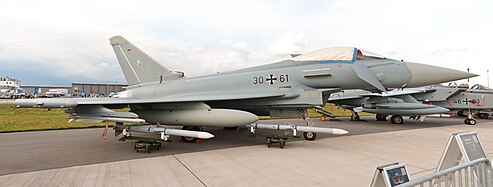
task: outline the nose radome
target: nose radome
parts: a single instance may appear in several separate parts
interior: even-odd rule
[[[476,74],[470,73],[447,68],[417,63],[406,62],[408,67],[411,72],[411,79],[407,86],[410,87],[414,87],[425,86],[430,85],[459,80],[479,76]]]

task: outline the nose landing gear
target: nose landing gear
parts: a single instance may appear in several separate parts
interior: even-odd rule
[[[467,117],[464,121],[465,124],[470,125],[476,125],[476,121],[473,117],[471,112],[470,109],[467,115]]]

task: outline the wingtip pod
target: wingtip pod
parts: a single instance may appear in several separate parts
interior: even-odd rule
[[[12,103],[18,108],[72,108],[77,106],[78,105],[75,101],[67,99],[59,99],[50,98],[46,99],[17,99]]]
[[[0,105],[14,104],[15,104],[15,100],[11,101],[12,100],[8,100],[6,101],[0,102]]]

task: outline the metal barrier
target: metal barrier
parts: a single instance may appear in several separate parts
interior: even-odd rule
[[[457,187],[455,186],[462,187],[493,187],[493,183],[492,162],[486,158],[481,158],[465,163],[446,169],[442,171],[425,176],[408,182],[395,187],[411,187],[418,186],[422,187],[426,186],[430,187],[434,186],[441,187],[450,187],[448,186]]]

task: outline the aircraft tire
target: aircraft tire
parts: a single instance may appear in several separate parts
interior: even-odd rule
[[[482,119],[487,119],[489,116],[489,114],[485,113],[480,113],[479,112],[478,117]]]
[[[393,115],[391,118],[391,123],[396,124],[403,124],[403,117],[399,115]]]
[[[460,111],[458,111],[457,114],[459,117],[466,117],[466,116],[462,110]]]
[[[476,120],[472,119],[465,119],[464,122],[465,124],[470,125],[476,125],[477,121],[476,123]]]
[[[314,141],[316,139],[317,135],[316,133],[312,132],[304,132],[303,135],[305,139],[306,140],[310,141]]]
[[[186,143],[195,143],[198,139],[199,138],[187,137],[182,136],[182,141]],[[200,131],[201,131],[202,128],[200,127],[184,126],[183,125],[182,130]]]
[[[376,120],[379,121],[386,121],[386,115],[377,114],[376,116]]]

